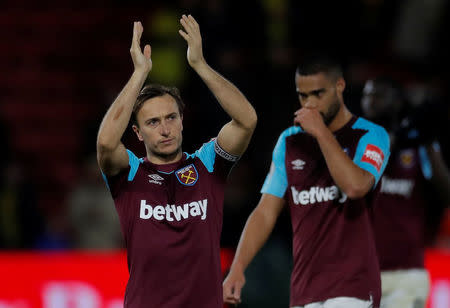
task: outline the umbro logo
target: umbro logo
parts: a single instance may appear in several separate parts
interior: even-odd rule
[[[297,159],[291,162],[292,166],[292,169],[295,170],[303,170],[305,163],[304,161],[300,159]]]
[[[149,182],[150,183],[152,183],[162,185],[161,181],[165,180],[164,179],[164,178],[157,174],[152,174],[148,175],[150,179]]]

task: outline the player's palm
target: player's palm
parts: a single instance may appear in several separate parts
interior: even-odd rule
[[[187,57],[189,64],[193,67],[200,63],[204,61],[202,49],[202,40],[199,26],[195,19],[190,15],[183,15],[180,21],[185,31],[179,30],[180,35],[187,41],[188,45],[187,53]]]
[[[142,71],[147,73],[151,70],[152,66],[151,55],[151,49],[150,45],[145,45],[143,53],[140,46],[140,40],[143,32],[143,28],[141,22],[136,22],[134,23],[132,44],[130,49],[130,53],[134,64],[135,70]]]

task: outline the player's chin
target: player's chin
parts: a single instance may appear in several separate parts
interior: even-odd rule
[[[172,144],[159,149],[159,153],[165,156],[173,156],[177,154],[181,151],[181,147],[177,145],[173,144]]]

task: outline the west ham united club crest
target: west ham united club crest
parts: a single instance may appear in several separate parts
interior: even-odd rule
[[[400,160],[403,167],[408,168],[412,167],[414,163],[414,154],[413,150],[408,149],[403,151],[400,154]]]
[[[191,164],[176,171],[175,170],[175,174],[179,182],[184,185],[188,186],[192,186],[197,182],[198,178],[198,173],[194,165],[192,164]]]

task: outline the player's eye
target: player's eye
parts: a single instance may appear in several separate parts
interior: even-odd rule
[[[313,94],[315,97],[320,98],[323,96],[324,92],[324,90],[317,90],[319,91],[314,91]]]
[[[146,122],[148,124],[146,125],[153,126],[157,126],[159,122],[159,120],[155,119],[151,119]]]

